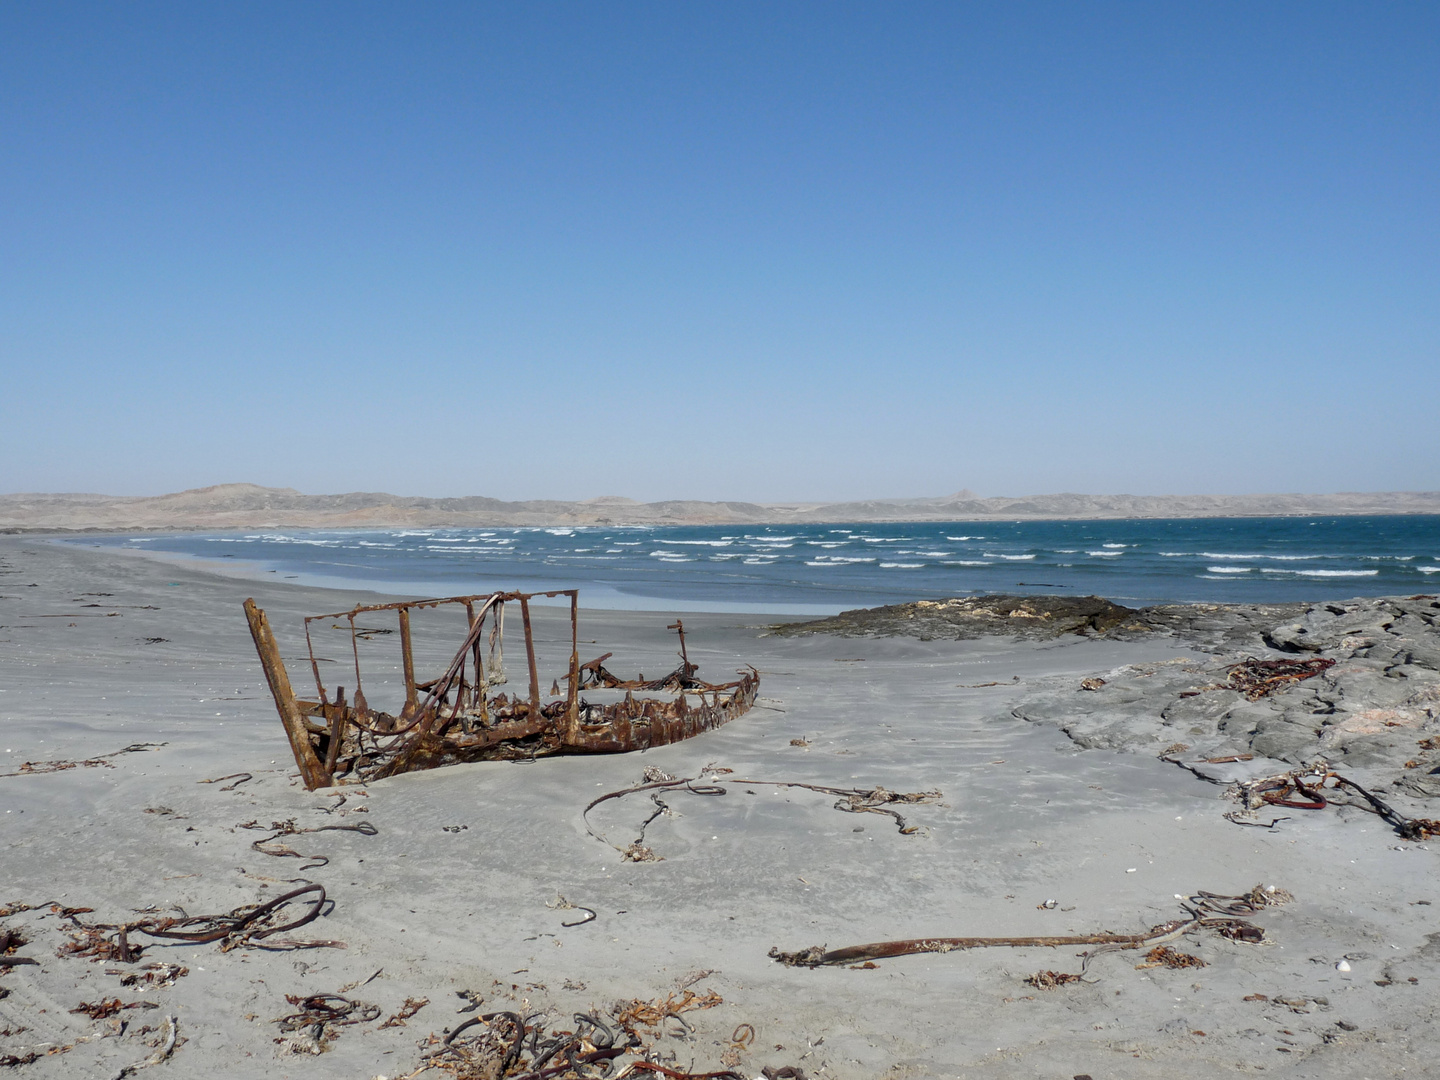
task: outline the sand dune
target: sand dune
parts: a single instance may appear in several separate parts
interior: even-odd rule
[[[485,497],[437,498],[356,492],[333,495],[306,495],[292,489],[226,484],[158,496],[115,496],[91,494],[0,494],[0,531],[289,528],[550,526],[596,524],[743,524],[829,522],[1034,520],[1440,513],[1440,492],[1147,496],[1070,494],[980,498],[967,490],[951,496],[824,503],[762,503],[675,500],[641,503],[619,496],[603,496],[579,502],[540,500],[509,502]]]

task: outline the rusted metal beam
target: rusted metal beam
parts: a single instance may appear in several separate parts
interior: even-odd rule
[[[568,745],[574,745],[579,738],[578,698],[579,694],[580,674],[578,655],[578,597],[573,594],[570,598],[571,650],[567,678],[566,704],[562,739]]]
[[[531,717],[539,715],[540,705],[540,692],[538,671],[528,601],[528,597],[521,595],[519,599],[521,610],[529,674],[529,688]]]
[[[398,613],[405,692],[405,704],[402,716],[413,715],[417,700],[417,692],[415,680],[410,614],[409,607],[401,606]]]
[[[264,612],[257,606],[252,598],[247,598],[243,605],[254,642],[281,720],[306,787],[312,790],[329,784],[331,778],[318,758],[311,742],[307,725],[297,706],[296,699],[274,636]]]

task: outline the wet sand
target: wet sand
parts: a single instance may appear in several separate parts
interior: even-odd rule
[[[574,1028],[574,1013],[614,1014],[616,1002],[659,999],[683,986],[724,999],[646,1036],[658,1058],[683,1071],[801,1067],[809,1077],[1211,1077],[1230,1070],[1289,1076],[1418,1076],[1438,1049],[1434,1028],[1440,960],[1432,845],[1401,842],[1378,818],[1358,811],[1294,812],[1274,830],[1233,825],[1222,789],[1149,753],[1080,747],[1054,722],[1030,722],[1011,714],[1030,688],[1132,665],[1132,675],[1169,660],[1213,662],[1175,639],[1026,641],[766,636],[761,616],[685,615],[692,659],[713,679],[749,662],[763,671],[759,707],[721,730],[646,754],[452,766],[331,793],[301,789],[239,607],[250,594],[268,611],[287,658],[300,657],[299,618],[376,596],[222,578],[193,568],[21,539],[0,541],[0,773],[26,762],[92,759],[142,741],[160,746],[61,771],[0,777],[0,904],[52,902],[95,909],[83,919],[120,923],[142,908],[216,914],[278,894],[296,877],[324,884],[334,909],[293,936],[341,941],[347,948],[284,952],[148,943],[142,962],[180,963],[190,970],[167,989],[120,985],[131,965],[55,955],[68,940],[63,920],[41,908],[3,919],[32,939],[17,952],[40,963],[0,970],[0,1059],[40,1054],[17,1077],[107,1077],[153,1054],[172,1014],[179,1030],[173,1054],[149,1076],[398,1077],[424,1064],[419,1042],[456,1025],[480,1010],[547,1014],[547,1028]],[[1041,970],[1080,972],[1079,949],[990,949],[883,959],[872,969],[782,967],[767,952],[918,937],[1136,932],[1184,914],[1175,894],[1243,892],[1260,881],[1293,892],[1295,901],[1255,917],[1268,939],[1257,946],[1203,933],[1171,943],[1207,967],[1138,969],[1134,951],[1097,955],[1083,983],[1039,991],[1022,980]],[[724,797],[674,793],[644,839],[663,861],[634,864],[588,833],[580,813],[591,798],[641,781],[646,767],[727,782]],[[674,665],[673,613],[581,612],[582,659],[613,650],[612,670],[659,672]],[[289,1053],[276,1019],[295,1012],[285,997],[337,992],[380,971],[348,996],[379,1007],[376,1021],[342,1027],[324,1055]],[[886,816],[837,812],[833,795],[733,783],[738,778],[943,794],[943,802],[901,808],[918,833],[904,836]],[[255,852],[246,824],[292,821],[300,828],[369,822],[376,835],[336,830],[285,837],[295,851],[329,857],[323,868]],[[658,807],[640,793],[597,807],[590,822],[623,847]],[[159,1004],[95,1022],[72,1008],[115,998]],[[561,637],[559,611],[536,612],[541,641]],[[401,1025],[380,1026],[410,998],[429,1002]],[[233,790],[202,781],[243,771],[254,777]],[[579,926],[559,897],[598,913]],[[363,646],[388,655],[396,649],[381,636]]]

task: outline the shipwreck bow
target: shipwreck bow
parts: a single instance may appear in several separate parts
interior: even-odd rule
[[[759,673],[750,666],[733,681],[716,684],[699,679],[686,651],[683,623],[678,620],[668,628],[679,632],[680,664],[662,679],[621,679],[603,666],[610,653],[584,664],[579,661],[576,590],[543,593],[502,592],[355,607],[346,611],[305,617],[305,636],[316,698],[297,697],[266,614],[249,598],[243,604],[256,648],[303,781],[309,790],[345,781],[369,781],[409,771],[477,760],[524,759],[559,753],[617,753],[673,743],[720,726],[750,710],[758,689]],[[567,668],[543,693],[530,614],[530,601],[538,596],[570,599],[570,652]],[[418,680],[411,618],[419,612],[463,611],[463,636],[458,649],[439,673],[429,680]],[[388,710],[370,706],[364,687],[360,643],[398,631],[402,696]],[[356,676],[348,702],[344,686],[326,687],[319,664],[334,662],[316,656],[311,631],[312,623],[346,621]],[[525,694],[494,690],[507,682],[503,657],[505,610],[510,603],[518,606],[522,622],[528,680]],[[358,625],[357,617],[394,612],[396,629]]]

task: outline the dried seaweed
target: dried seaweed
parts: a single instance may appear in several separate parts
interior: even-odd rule
[[[125,1003],[117,998],[111,998],[92,1003],[82,1003],[69,1011],[75,1014],[83,1014],[94,1020],[105,1019],[116,1015],[123,1010],[134,1009],[155,1009],[159,1007],[155,1002],[135,1002]]]
[[[1228,687],[1241,693],[1250,701],[1256,701],[1292,683],[1320,675],[1336,663],[1335,659],[1319,658],[1304,660],[1260,660],[1252,657],[1231,666],[1228,670],[1227,681]]]
[[[1051,970],[1043,970],[1027,977],[1023,980],[1026,984],[1041,990],[1055,989],[1064,986],[1082,982],[1082,976],[1078,974],[1064,973]]]
[[[414,1016],[429,1003],[428,998],[407,998],[400,1010],[380,1024],[379,1028],[406,1026],[406,1021]]]
[[[1157,946],[1147,953],[1143,962],[1134,966],[1137,970],[1158,967],[1163,967],[1171,969],[1200,968],[1208,966],[1206,962],[1193,955],[1179,952],[1168,946]]]
[[[673,991],[663,999],[647,1002],[635,999],[615,1012],[615,1021],[628,1030],[633,1030],[637,1025],[659,1030],[666,1020],[687,1011],[713,1008],[723,1003],[723,997],[712,991],[702,995],[687,989],[680,992],[679,998]]]
[[[35,762],[23,761],[15,772],[7,773],[0,773],[0,778],[40,774],[71,770],[77,768],[116,767],[109,759],[128,753],[143,752],[168,745],[168,743],[135,743],[111,753],[84,760],[56,760]]]

